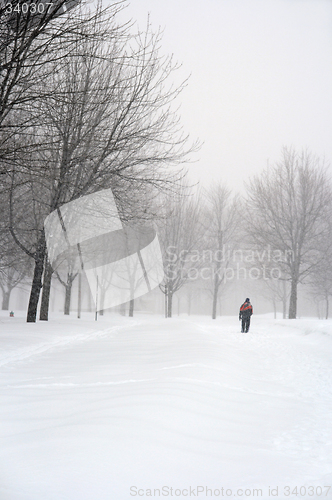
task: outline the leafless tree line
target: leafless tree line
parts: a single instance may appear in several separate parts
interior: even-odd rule
[[[1,184],[5,226],[18,248],[34,261],[34,268],[27,320],[34,323],[42,289],[40,319],[48,319],[49,295],[53,270],[47,260],[43,223],[47,215],[63,205],[84,195],[111,187],[123,221],[146,220],[153,216],[152,201],[159,191],[175,185],[184,174],[178,166],[195,148],[184,134],[172,104],[185,84],[175,87],[170,76],[178,68],[171,58],[160,55],[160,34],[151,32],[149,24],[143,33],[134,33],[130,25],[117,23],[117,12],[123,7],[120,1],[105,9],[100,4],[92,15],[85,7],[76,8],[73,16],[41,16],[38,21],[32,22],[30,17],[17,19],[15,27],[1,23],[2,57],[0,71],[2,94],[0,114],[1,138]],[[5,12],[2,18],[7,22],[9,14]]]
[[[157,224],[159,238],[163,252],[165,277],[159,289],[164,293],[165,317],[171,317],[173,312],[173,301],[175,296],[180,300],[180,293],[187,289],[188,301],[199,290],[210,297],[212,319],[217,317],[217,306],[224,294],[229,292],[231,281],[226,273],[233,272],[234,278],[236,257],[241,256],[241,272],[251,268],[253,264],[260,275],[258,281],[256,274],[250,277],[259,284],[262,295],[272,303],[276,315],[277,303],[282,303],[284,317],[295,318],[297,307],[297,289],[299,284],[304,285],[314,297],[325,301],[326,317],[329,313],[329,300],[332,293],[332,278],[331,185],[327,170],[323,163],[308,152],[297,153],[292,149],[284,149],[281,162],[263,172],[248,183],[246,196],[242,198],[233,194],[223,184],[215,184],[208,189],[198,190],[184,182],[172,189],[157,193],[152,199],[146,194],[144,205],[138,203],[133,205],[145,210],[145,216]],[[78,274],[68,261],[65,275],[55,274],[66,289],[65,314],[69,314],[71,289],[74,280]],[[16,229],[24,240],[24,228],[19,226],[20,220],[27,224],[27,213],[16,212]],[[10,249],[11,262],[5,259],[8,252],[3,251],[2,268],[13,269],[13,263],[24,261],[11,258],[16,253]],[[31,199],[33,210],[32,224],[43,220],[35,200]],[[3,248],[10,242],[11,247],[15,246],[7,230],[7,239],[3,238]],[[131,214],[135,222],[144,219],[144,215]],[[27,261],[19,267],[25,277]],[[26,199],[25,186],[20,186],[20,194]],[[129,308],[130,316],[134,314],[134,299]],[[31,242],[29,229],[26,240]],[[290,301],[286,315],[286,300]],[[28,188],[31,196],[33,184]],[[125,206],[126,216],[131,216]],[[16,277],[20,276],[16,267]]]
[[[280,162],[249,180],[244,198],[232,193],[221,183],[205,190],[190,186],[179,166],[198,145],[189,143],[172,105],[186,83],[178,87],[173,87],[172,76],[177,67],[171,57],[164,57],[160,51],[161,37],[147,26],[144,32],[136,33],[130,24],[118,24],[117,15],[123,7],[121,0],[104,9],[100,3],[93,12],[83,4],[70,1],[70,15],[66,14],[66,1],[55,2],[50,10],[22,12],[16,0],[11,10],[2,3],[0,7],[0,166],[1,211],[0,238],[0,285],[3,296],[3,307],[7,307],[11,290],[30,276],[32,280],[27,320],[35,322],[41,293],[40,319],[47,320],[52,277],[55,273],[66,290],[65,311],[69,313],[72,282],[81,274],[68,263],[66,268],[53,269],[47,258],[44,223],[47,216],[67,203],[106,188],[111,188],[122,220],[126,222],[155,221],[164,255],[165,278],[160,287],[165,299],[165,316],[171,318],[173,299],[180,290],[201,288],[211,297],[211,316],[216,318],[218,301],[229,285],[229,275],[234,271],[235,253],[247,252],[247,263],[254,262],[264,278],[259,280],[274,305],[281,300],[286,316],[286,300],[289,299],[288,318],[297,316],[297,292],[299,284],[304,284],[325,301],[327,314],[332,289],[331,186],[326,164],[308,151],[298,152],[291,148],[284,148]],[[278,262],[279,274],[270,279],[273,268],[270,251],[282,255]]]
[[[286,301],[288,300],[288,318],[292,319],[297,317],[298,286],[303,284],[314,297],[324,299],[326,306],[326,317],[328,317],[329,298],[332,292],[332,260],[331,231],[332,187],[327,163],[308,151],[297,152],[292,148],[283,148],[280,162],[268,167],[260,174],[250,179],[246,186],[246,196],[234,196],[224,185],[214,185],[208,190],[192,197],[185,195],[169,200],[165,203],[168,212],[160,230],[165,256],[165,281],[161,288],[165,295],[165,314],[170,317],[173,294],[191,281],[190,273],[194,274],[196,289],[198,284],[210,294],[212,305],[212,318],[216,318],[218,297],[229,287],[233,278],[240,280],[244,275],[257,282],[264,296],[272,302],[275,313],[278,301],[283,304],[283,316],[286,317]]]

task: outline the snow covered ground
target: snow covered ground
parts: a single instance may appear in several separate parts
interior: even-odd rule
[[[25,324],[23,317],[8,318],[7,314],[0,317],[0,437],[0,500],[128,500],[132,498],[300,498],[313,499],[332,498],[332,322],[313,319],[291,320],[274,320],[268,316],[253,316],[251,331],[247,334],[239,334],[240,324],[236,317],[225,317],[215,320],[196,316],[168,319],[139,315],[132,319],[109,314],[94,322],[92,314],[80,320],[73,317],[53,316],[48,323]]]

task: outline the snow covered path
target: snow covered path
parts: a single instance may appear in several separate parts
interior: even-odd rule
[[[197,490],[198,486],[211,489],[212,497],[240,497],[268,499],[274,496],[271,490],[278,487],[278,498],[332,498],[332,321],[304,320],[276,320],[254,316],[250,334],[240,334],[237,318],[220,318],[215,321],[200,317],[166,319],[145,316],[132,319],[107,314],[98,321],[55,318],[48,323],[26,324],[19,318],[0,318],[0,423],[0,500],[125,500],[135,497],[212,498],[208,490]]]

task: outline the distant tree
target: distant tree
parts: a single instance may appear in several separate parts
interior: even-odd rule
[[[0,288],[2,292],[2,310],[8,310],[11,293],[13,289],[22,284],[26,284],[32,270],[31,259],[26,254],[21,251],[13,241],[7,229],[0,232]]]
[[[268,277],[262,279],[257,282],[257,287],[259,287],[259,294],[263,297],[271,302],[273,306],[275,320],[277,316],[277,304],[281,302],[282,303],[283,319],[285,319],[287,315],[287,303],[289,296],[289,284],[288,280],[284,277],[274,277],[269,276],[269,270],[266,266],[262,274]]]
[[[199,281],[194,281],[196,282],[188,282],[184,287],[184,291],[183,289],[186,298],[187,308],[187,314],[191,316],[193,304],[195,301],[201,297],[201,290]]]
[[[65,267],[65,277],[61,275],[60,269],[56,269],[55,272],[57,278],[62,285],[65,289],[64,312],[65,315],[69,315],[70,313],[71,298],[72,292],[72,286],[74,281],[79,273],[76,269],[73,261],[67,260],[66,265],[60,267]]]
[[[164,199],[163,214],[160,223],[159,235],[164,255],[165,277],[164,281],[160,286],[161,291],[165,294],[165,317],[172,317],[172,309],[173,295],[187,283],[191,281],[199,278],[198,272],[201,265],[201,256],[202,242],[205,228],[204,227],[202,217],[202,198],[197,194],[191,194],[189,189],[184,183],[178,191],[168,193]]]
[[[274,250],[285,256],[279,264],[290,284],[289,319],[296,318],[297,310],[297,288],[299,283],[313,271],[319,257],[319,242],[327,231],[331,207],[331,186],[324,162],[307,151],[298,154],[291,148],[284,148],[281,161],[249,181],[247,188],[246,218],[247,238],[260,249],[269,245]]]
[[[204,264],[210,266],[210,273],[208,281],[209,285],[208,289],[211,293],[212,297],[212,319],[216,319],[218,299],[221,287],[226,284],[225,273],[229,265],[229,261],[228,254],[232,254],[237,241],[236,238],[240,229],[239,202],[233,198],[230,190],[220,183],[212,186],[205,193],[207,208],[205,214],[206,233],[205,234],[207,260]]]
[[[329,304],[332,293],[332,219],[329,225],[329,230],[323,239],[322,237],[319,244],[320,252],[320,257],[315,265],[314,272],[310,275],[308,280],[311,287],[311,295],[313,295],[316,301],[323,300],[325,304],[325,318],[328,319],[329,315]]]

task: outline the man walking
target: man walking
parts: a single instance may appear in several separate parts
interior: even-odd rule
[[[246,298],[245,302],[241,305],[239,313],[239,320],[243,319],[242,320],[241,331],[242,333],[246,333],[249,331],[251,314],[252,316],[253,312],[253,309],[249,298]]]

